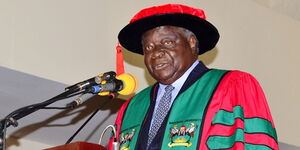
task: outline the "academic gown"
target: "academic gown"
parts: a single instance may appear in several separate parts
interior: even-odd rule
[[[247,73],[239,71],[228,71],[221,77],[208,102],[202,119],[201,131],[197,138],[198,138],[197,149],[201,150],[216,149],[222,149],[239,150],[243,149],[256,150],[277,150],[278,146],[277,137],[274,123],[263,92],[259,84],[254,77]],[[134,144],[136,150],[145,150],[149,129],[154,108],[158,85],[157,83],[152,86],[150,97],[151,101],[144,119],[141,122],[141,128],[139,133],[136,133],[137,139]],[[191,87],[194,83],[211,70],[207,68],[200,62],[192,71],[185,82],[178,95],[184,92]],[[162,149],[183,149],[181,147],[170,147],[161,141],[171,134],[163,134],[170,129],[166,128],[168,117],[170,116],[167,116],[153,141],[150,146],[152,150]],[[131,100],[128,100],[121,108],[116,119],[115,124],[117,131],[117,139],[119,140],[125,137],[130,137],[130,132],[127,136],[121,135],[120,136],[123,119]],[[113,142],[113,137],[108,144],[108,149],[112,149],[111,143]],[[130,143],[130,138],[125,141]],[[186,146],[184,149],[189,149]]]

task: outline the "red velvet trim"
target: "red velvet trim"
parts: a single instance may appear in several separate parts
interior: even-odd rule
[[[147,8],[144,9],[137,13],[130,21],[130,23],[131,23],[142,18],[154,15],[166,13],[180,13],[193,15],[201,18],[205,20],[206,20],[205,12],[202,9],[194,8],[187,6],[179,4],[165,4],[167,5],[155,6]]]

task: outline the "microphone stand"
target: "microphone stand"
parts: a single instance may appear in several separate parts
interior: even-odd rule
[[[11,125],[13,125],[15,127],[19,126],[18,125],[17,119],[18,120],[40,109],[42,109],[51,104],[57,101],[82,93],[83,92],[78,92],[74,94],[74,90],[68,90],[52,98],[41,103],[34,104],[20,108],[14,111],[8,115],[3,119],[0,122],[0,150],[5,150],[6,146],[6,129]]]
[[[20,108],[14,111],[5,117],[4,119],[0,120],[0,150],[5,150],[6,146],[6,130],[11,124],[15,127],[19,126],[18,125],[17,119],[18,120],[40,109],[42,109],[51,104],[57,101],[83,93],[90,92],[88,91],[87,90],[87,86],[91,86],[91,84],[96,84],[94,85],[100,84],[102,80],[110,81],[115,80],[116,73],[112,71],[104,73],[101,77],[95,77],[87,80],[68,87],[67,86],[66,91],[52,98],[41,103],[34,104]]]

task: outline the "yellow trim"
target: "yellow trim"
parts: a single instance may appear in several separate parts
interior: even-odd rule
[[[193,144],[191,143],[171,143],[171,142],[167,145],[170,147],[181,146],[189,147]]]
[[[130,150],[130,149],[129,145],[125,145],[127,146],[123,146],[119,149],[122,150]]]

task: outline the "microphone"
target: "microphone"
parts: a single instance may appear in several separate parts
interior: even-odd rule
[[[77,106],[81,104],[89,99],[94,96],[94,94],[88,93],[84,94],[81,95],[77,98],[71,102],[66,105],[66,107],[68,107],[72,109],[73,109]]]
[[[137,81],[135,77],[133,75],[124,73],[125,74],[122,74],[116,77],[117,79],[121,80],[123,84],[123,88],[119,91],[117,93],[121,95],[129,95],[135,92],[135,91],[137,87]]]
[[[129,95],[133,93],[136,89],[137,85],[137,82],[135,77],[129,74],[128,74],[125,73],[118,76],[114,79],[106,82],[105,83],[93,86],[88,89],[88,92],[95,94],[102,95],[100,96],[107,95],[110,93],[115,93],[123,95]]]
[[[101,95],[99,96],[104,96],[108,95],[112,98],[119,94],[124,95],[129,95],[133,93],[136,89],[137,85],[137,81],[135,77],[129,74],[125,74],[125,73],[118,76],[114,79],[108,80],[103,80],[103,83],[98,84],[100,85],[95,85],[87,89],[87,93],[81,95],[73,101],[67,104],[67,107],[74,108],[79,105],[88,100],[96,94]]]
[[[70,86],[66,88],[65,87],[65,91],[77,92],[83,90],[92,86],[100,84],[103,80],[109,80],[115,78],[116,74],[115,72],[111,71],[109,72],[107,72],[103,74],[100,74],[96,76],[91,78],[75,84]]]

